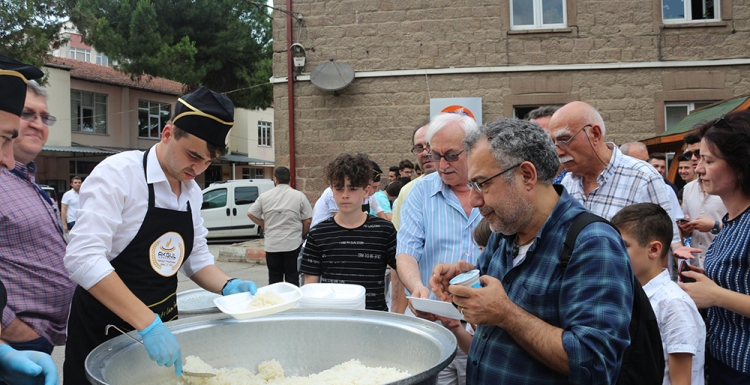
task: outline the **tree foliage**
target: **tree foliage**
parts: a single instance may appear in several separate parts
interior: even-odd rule
[[[67,14],[67,4],[62,0],[0,0],[0,53],[29,64],[42,68],[49,57],[51,51],[59,47],[67,41],[61,35],[63,24],[66,20],[60,16]]]
[[[119,69],[134,76],[147,75],[171,79],[193,87],[202,85],[222,93],[239,89],[243,90],[227,94],[237,107],[254,108],[266,108],[272,104],[272,87],[267,84],[272,74],[271,20],[266,9],[257,7],[244,0],[78,0],[69,17],[83,35],[86,42],[119,63]]]

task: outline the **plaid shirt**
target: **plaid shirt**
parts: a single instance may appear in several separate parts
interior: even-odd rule
[[[494,326],[479,326],[474,336],[467,363],[467,384],[613,384],[617,379],[624,351],[629,344],[629,325],[633,303],[632,270],[624,243],[615,229],[605,223],[594,223],[584,228],[578,237],[563,277],[559,260],[567,232],[575,216],[586,210],[561,187],[557,186],[560,199],[523,259],[517,266],[513,267],[513,242],[515,235],[492,234],[487,247],[479,259],[479,271],[501,280],[509,298],[518,306],[549,324],[563,329],[562,344],[569,357],[569,378],[554,371],[535,359],[504,330]]]
[[[680,209],[676,200],[674,209],[670,202],[668,188],[660,174],[646,162],[625,155],[615,146],[611,143],[606,144],[612,151],[612,155],[608,164],[597,178],[598,187],[585,196],[581,178],[569,171],[561,183],[573,197],[583,204],[586,209],[597,215],[609,220],[624,207],[634,204],[646,202],[658,204],[674,219],[675,211]],[[673,243],[682,241],[676,224],[673,220]]]
[[[68,273],[63,264],[66,246],[63,238],[59,212],[56,204],[50,205],[41,194],[47,194],[34,183],[36,167],[32,161],[27,167],[16,161],[14,173],[4,169],[0,171],[0,278],[7,288],[8,296],[7,306],[3,309],[2,322],[3,330],[18,317],[51,343],[58,346],[65,344],[67,318],[75,284],[68,277]]]

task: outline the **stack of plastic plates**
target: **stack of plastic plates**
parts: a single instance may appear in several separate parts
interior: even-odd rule
[[[298,303],[298,308],[333,308],[363,310],[365,309],[365,288],[359,285],[345,284],[321,283],[315,283],[313,284],[307,284],[301,287],[302,295]]]

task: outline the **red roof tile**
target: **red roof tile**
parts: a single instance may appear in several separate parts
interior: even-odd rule
[[[66,58],[52,57],[48,65],[53,66],[61,66],[71,68],[70,74],[71,78],[143,90],[173,95],[181,95],[183,91],[183,84],[170,80],[162,78],[145,76],[145,75],[134,81],[129,75],[109,67]]]

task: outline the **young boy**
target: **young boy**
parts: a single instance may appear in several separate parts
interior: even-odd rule
[[[326,167],[326,177],[339,210],[334,216],[321,222],[310,230],[303,253],[300,272],[305,274],[305,284],[318,282],[356,284],[366,288],[366,309],[388,311],[385,296],[385,272],[388,265],[395,269],[396,231],[393,225],[387,220],[369,215],[362,211],[362,201],[368,193],[373,175],[371,163],[365,154],[341,154]]]
[[[662,207],[652,203],[639,203],[624,208],[611,219],[611,223],[619,229],[628,251],[634,273],[648,296],[658,321],[666,363],[663,384],[683,384],[704,385],[705,325],[694,302],[675,282],[671,281],[668,269],[662,269],[662,264],[667,255],[672,236],[672,225],[670,217]]]

